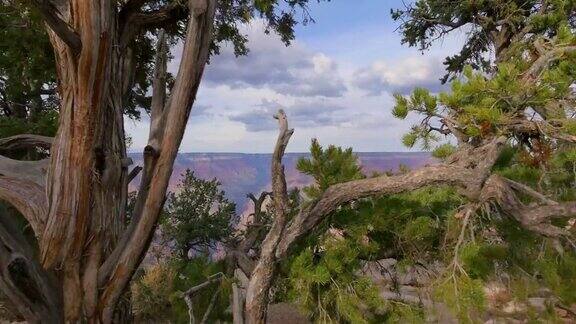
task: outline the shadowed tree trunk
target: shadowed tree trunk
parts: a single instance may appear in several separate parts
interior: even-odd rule
[[[118,14],[116,2],[111,0],[85,1],[81,0],[61,1],[33,0],[34,4],[44,16],[55,53],[61,103],[58,133],[51,144],[49,161],[15,161],[3,157],[0,161],[0,197],[12,204],[23,214],[34,230],[40,249],[39,261],[8,232],[0,228],[0,284],[27,321],[72,322],[80,321],[110,323],[119,300],[146,251],[162,207],[173,165],[208,56],[211,42],[216,0],[189,0],[188,7],[190,13],[180,68],[169,98],[166,98],[166,37],[159,36],[159,47],[155,73],[151,129],[149,144],[145,150],[145,164],[136,210],[128,227],[123,228],[131,161],[127,158],[123,122],[123,99],[132,86],[131,76],[133,64],[128,44],[147,22],[158,23],[170,17],[156,12],[141,15],[139,11],[145,1],[129,0]],[[0,141],[0,146],[7,150],[15,146],[44,144],[52,141],[26,136]],[[13,277],[16,271],[24,276],[17,283]]]

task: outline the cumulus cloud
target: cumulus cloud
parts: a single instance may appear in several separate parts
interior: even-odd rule
[[[386,92],[391,93],[409,94],[415,87],[423,87],[437,93],[445,88],[439,80],[445,73],[444,68],[440,59],[432,57],[418,56],[412,56],[402,60],[390,61],[383,60],[375,62],[369,66],[357,70],[354,76],[353,84],[371,95],[379,95]]]
[[[300,43],[295,42],[287,48],[275,34],[265,35],[263,24],[257,22],[245,28],[249,41],[250,52],[246,56],[236,57],[233,52],[231,46],[223,47],[220,55],[212,57],[210,65],[206,69],[203,81],[210,85],[227,85],[233,88],[245,88],[249,87],[268,88],[286,95],[309,96],[340,97],[346,92],[346,86],[338,72],[338,66],[332,59],[323,54],[313,52]]]

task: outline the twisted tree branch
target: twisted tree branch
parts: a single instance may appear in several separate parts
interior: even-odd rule
[[[512,186],[508,180],[498,175],[492,175],[486,182],[480,198],[481,202],[495,201],[501,209],[501,210],[515,219],[526,229],[545,236],[554,238],[565,237],[569,235],[568,231],[550,223],[555,219],[568,218],[576,216],[576,202],[569,202],[559,203],[551,201],[544,201],[544,203],[533,205],[524,205],[515,194]]]
[[[282,163],[282,159],[290,138],[293,133],[293,129],[289,129],[286,115],[281,108],[274,117],[278,120],[280,129],[273,156],[271,169],[272,175],[272,196],[276,214],[272,225],[262,244],[261,248],[260,257],[252,273],[246,292],[246,316],[249,323],[264,323],[266,316],[268,301],[268,292],[271,286],[273,277],[275,273],[276,261],[275,253],[278,245],[283,235],[287,220],[287,216],[289,205],[284,169]]]
[[[461,193],[473,200],[477,199],[483,185],[489,174],[490,169],[498,157],[505,142],[505,138],[497,138],[480,147],[466,149],[453,154],[448,162],[441,164],[428,166],[405,174],[393,176],[382,176],[351,181],[334,185],[330,187],[314,202],[299,212],[287,227],[278,246],[276,253],[277,258],[284,258],[294,242],[305,235],[322,221],[324,217],[334,211],[343,204],[359,199],[374,196],[399,193],[433,185],[452,185],[460,188]]]
[[[44,188],[36,183],[28,180],[9,177],[0,175],[0,199],[6,201],[17,209],[29,223],[37,238],[40,239],[44,231],[46,217],[48,209],[48,205]]]
[[[107,263],[111,270],[109,277],[106,272],[104,278],[105,284],[100,302],[103,306],[103,322],[110,322],[114,310],[112,307],[120,297],[141,260],[152,237],[163,205],[174,163],[196,95],[208,57],[213,34],[214,17],[216,9],[216,0],[191,0],[189,4],[190,8],[190,18],[188,22],[187,33],[179,69],[176,79],[165,108],[165,124],[162,134],[162,143],[151,177],[147,194],[144,198],[144,202],[141,214],[136,217],[134,230],[127,234],[127,244],[119,250],[119,257]]]
[[[53,138],[51,137],[44,136],[32,134],[21,134],[0,139],[0,152],[4,152],[28,148],[38,147],[46,149],[50,149],[53,142]]]

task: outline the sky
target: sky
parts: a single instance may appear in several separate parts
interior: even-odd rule
[[[241,29],[249,38],[249,55],[236,58],[229,46],[223,46],[220,56],[212,57],[204,75],[179,152],[216,152],[271,153],[277,137],[277,124],[272,116],[280,107],[286,111],[290,127],[296,129],[286,150],[291,153],[308,151],[311,139],[316,137],[322,145],[334,145],[353,148],[356,152],[387,152],[408,151],[401,143],[401,138],[417,120],[417,116],[410,116],[405,120],[395,119],[391,114],[394,93],[408,94],[415,87],[425,87],[434,91],[443,90],[439,80],[444,74],[442,62],[445,57],[458,51],[462,36],[456,35],[436,44],[432,49],[424,53],[401,43],[401,37],[397,31],[398,23],[391,19],[389,9],[403,7],[402,0],[334,0],[318,4],[311,0],[310,11],[315,23],[296,27],[296,39],[288,48],[274,34],[265,35],[262,21],[256,20]],[[132,139],[131,151],[141,151],[146,144],[150,120],[144,116],[141,121],[126,120],[126,131]],[[171,50],[174,58],[169,65],[169,71],[176,72],[182,46],[177,46]]]

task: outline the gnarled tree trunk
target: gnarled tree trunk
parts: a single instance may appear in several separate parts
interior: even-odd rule
[[[132,86],[132,66],[129,43],[147,21],[159,22],[166,17],[155,13],[143,14],[140,10],[145,1],[127,0],[121,11],[117,13],[117,3],[112,0],[79,0],[61,1],[33,0],[46,22],[55,52],[61,102],[58,132],[51,146],[50,161],[25,162],[1,158],[0,163],[0,197],[15,206],[32,226],[40,248],[39,261],[24,245],[25,241],[15,239],[0,226],[0,284],[28,321],[72,322],[111,323],[119,300],[146,251],[162,207],[173,165],[209,54],[216,4],[216,0],[189,0],[188,7],[190,14],[180,69],[169,98],[165,99],[166,85],[165,69],[167,51],[164,36],[159,37],[159,47],[154,85],[152,124],[149,145],[145,151],[145,163],[137,209],[128,228],[123,228],[129,178],[123,121],[124,97]],[[37,144],[28,137],[0,141],[6,150],[16,142],[24,145]],[[14,270],[25,275],[23,286],[14,279]],[[24,176],[22,163],[32,170],[31,175]]]

